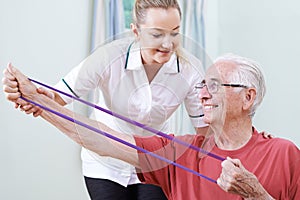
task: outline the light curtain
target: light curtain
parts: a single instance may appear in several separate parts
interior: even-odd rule
[[[94,0],[93,23],[92,27],[91,50],[92,51],[98,46],[108,41],[109,40],[115,39],[115,37],[119,34],[125,32],[124,9],[123,4],[123,0]]]
[[[181,30],[184,37],[183,40],[183,46],[196,56],[201,59],[205,58],[204,54],[205,44],[205,27],[204,12],[205,0],[179,0],[180,5],[182,9],[182,22],[181,26],[182,28]]]
[[[117,38],[117,36],[124,32],[125,32],[125,28],[123,0],[94,0],[93,8],[92,31],[90,50],[92,52],[99,46]],[[89,93],[87,99],[93,103],[105,102],[100,90],[96,90]],[[93,108],[88,108],[87,115],[93,118],[95,117],[90,115],[94,114],[93,112]],[[96,100],[99,102],[94,102]]]
[[[205,0],[179,0],[180,5],[182,12],[182,17],[181,32],[183,36],[183,47],[187,49],[191,53],[201,60],[203,64],[203,68],[206,68],[206,64],[205,39],[205,12],[204,14],[205,8]],[[191,123],[185,108],[184,105],[181,105],[172,116],[170,119],[171,131],[178,135],[186,134],[195,132],[195,130]]]

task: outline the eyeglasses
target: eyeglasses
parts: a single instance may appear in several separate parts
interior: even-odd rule
[[[217,93],[220,87],[220,86],[231,87],[236,87],[247,88],[249,87],[244,85],[238,84],[221,83],[215,80],[210,81],[207,83],[206,84],[204,80],[201,82],[196,84],[195,89],[202,89],[206,86],[208,90],[208,92],[212,94]]]

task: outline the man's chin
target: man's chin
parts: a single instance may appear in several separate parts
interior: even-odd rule
[[[210,117],[209,117],[205,115],[204,114],[203,121],[203,122],[209,125],[210,123],[211,125],[211,121]]]

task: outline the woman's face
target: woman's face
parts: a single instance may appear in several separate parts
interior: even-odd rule
[[[179,34],[180,24],[181,21],[179,11],[175,8],[164,9],[160,8],[151,8],[146,11],[145,21],[137,27],[133,26],[132,29],[140,43],[141,47],[141,53],[142,59],[144,64],[163,64],[169,61],[170,57],[179,45],[180,38]]]

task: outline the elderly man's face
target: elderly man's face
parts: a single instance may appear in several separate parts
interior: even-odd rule
[[[239,117],[242,111],[242,104],[243,102],[241,93],[236,91],[237,88],[231,87],[223,84],[235,84],[237,83],[232,83],[231,78],[232,74],[235,73],[236,68],[236,64],[232,62],[226,61],[221,61],[216,63],[208,69],[205,78],[203,82],[206,86],[201,89],[199,95],[201,102],[203,106],[204,117],[204,121],[209,124],[216,124],[220,125],[226,123],[226,120],[231,120],[235,118]],[[237,90],[241,91],[241,88]]]

